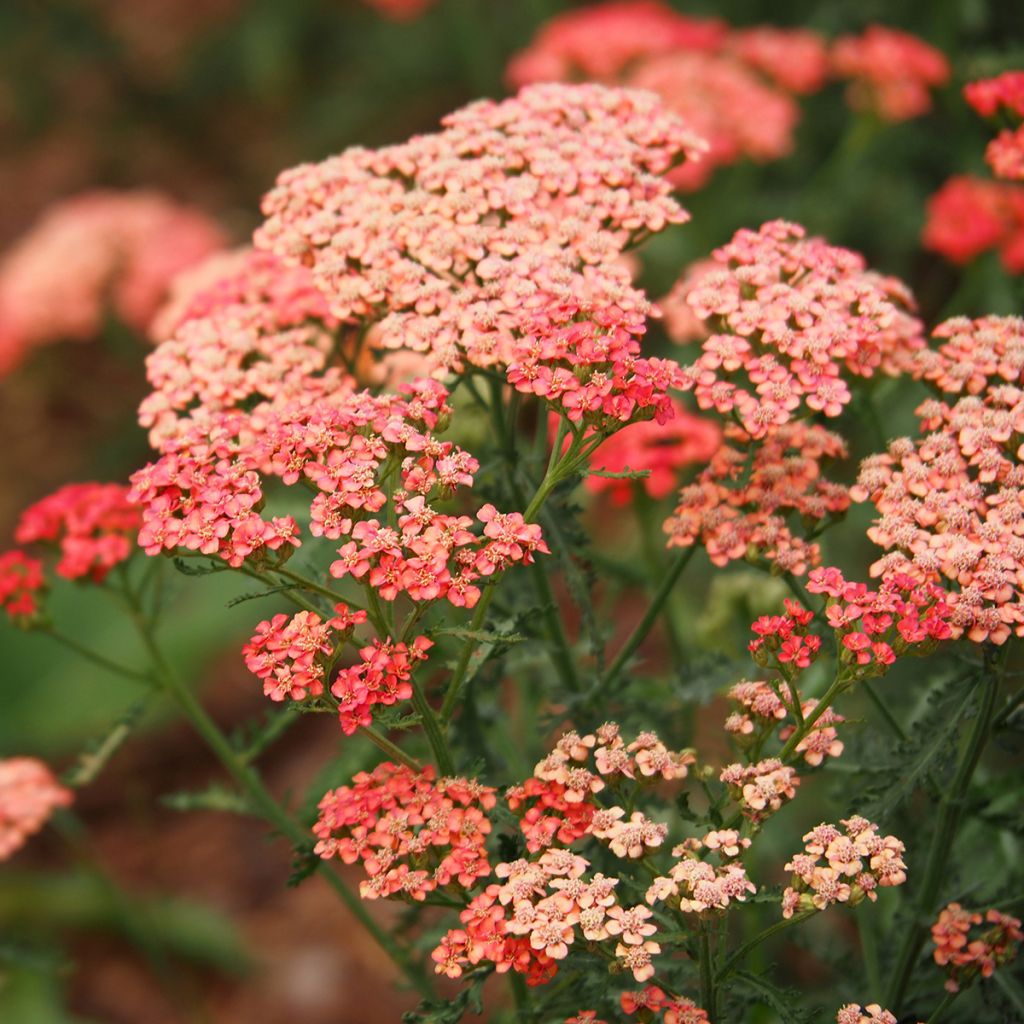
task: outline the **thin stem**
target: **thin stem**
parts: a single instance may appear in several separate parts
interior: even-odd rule
[[[106,670],[129,679],[152,686],[153,680],[150,674],[133,669],[115,662],[96,652],[70,637],[50,628],[45,630],[46,635],[56,640],[87,660]]]
[[[737,968],[750,952],[772,936],[818,913],[817,909],[809,909],[796,914],[792,917],[778,922],[761,932],[734,952],[716,974],[715,980],[719,985],[728,978]]]
[[[472,638],[467,638],[462,648],[442,703],[440,714],[441,721],[447,724],[454,710],[455,703],[468,670],[472,656],[476,649],[476,645]],[[493,597],[495,587],[491,586],[484,590],[477,604],[468,628],[470,633],[479,633],[482,628],[490,601]]]
[[[946,1012],[960,994],[959,990],[952,992],[947,992],[943,999],[938,1005],[928,1018],[926,1024],[936,1024],[944,1017]]]
[[[236,751],[190,690],[170,667],[156,642],[150,625],[136,608],[133,616],[138,632],[151,658],[159,680],[198,733],[235,781],[246,794],[254,809],[283,836],[297,847],[305,847],[309,841],[308,831],[293,820],[268,791],[257,774]],[[316,869],[339,896],[349,910],[377,943],[405,973],[411,984],[426,997],[432,995],[432,985],[421,967],[369,914],[359,898],[325,861],[319,861]]]
[[[785,763],[791,758],[800,742],[805,738],[818,720],[838,697],[849,685],[849,681],[844,675],[838,674],[824,695],[814,708],[804,718],[803,724],[797,728],[779,753],[778,758]]]
[[[1009,698],[995,718],[993,724],[993,730],[999,730],[1004,728],[1016,712],[1024,702],[1024,686],[1015,694]]]
[[[371,726],[366,727],[360,726],[359,731],[384,753],[413,770],[418,772],[422,770],[422,764],[414,758],[407,754],[380,732]]]
[[[927,919],[934,907],[962,816],[966,794],[991,730],[1001,676],[992,669],[992,655],[987,650],[985,664],[981,671],[982,701],[952,784],[947,791],[939,812],[939,818],[929,851],[924,876],[915,902],[914,917],[904,939],[890,985],[887,1003],[893,1013],[899,1013],[916,962],[927,933]]]
[[[714,1024],[715,1020],[714,1012],[715,996],[715,978],[714,967],[711,949],[710,924],[706,921],[701,924],[699,968],[701,996],[701,1005],[709,1016],[709,1021]]]
[[[897,738],[906,743],[909,737],[903,728],[868,680],[863,680],[860,685],[887,725]]]
[[[312,580],[282,566],[274,566],[271,571],[288,579],[305,589],[319,594],[329,599],[335,603],[345,603],[350,609],[360,611],[365,610],[359,605],[337,593],[329,588],[319,584]]]
[[[421,723],[431,747],[439,772],[444,776],[450,776],[454,774],[454,765],[451,753],[437,717],[426,698],[415,677],[411,676],[410,681],[413,703],[421,718]]]
[[[626,664],[651,630],[666,600],[696,551],[696,546],[687,547],[677,558],[675,562],[665,575],[646,612],[607,670],[591,689],[586,698],[587,704],[591,703],[606,690],[618,677]]]

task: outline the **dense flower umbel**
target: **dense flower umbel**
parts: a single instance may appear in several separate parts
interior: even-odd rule
[[[774,428],[758,440],[737,424],[727,423],[724,432],[726,442],[715,451],[708,466],[693,482],[681,488],[677,508],[664,524],[668,546],[703,545],[714,565],[723,566],[739,558],[764,558],[786,571],[800,576],[820,560],[819,547],[796,535],[787,520],[798,515],[805,523],[843,514],[851,503],[847,489],[822,477],[824,462],[845,457],[847,449],[842,437],[818,425],[793,420]]]
[[[128,488],[118,484],[82,483],[66,485],[28,508],[22,513],[15,531],[15,540],[21,544],[45,543],[55,546],[61,554],[55,568],[58,575],[68,579],[88,578],[98,582],[103,580],[112,567],[128,559],[134,550],[133,539],[140,526],[140,513],[128,502]]]
[[[42,561],[28,556],[20,550],[11,550],[0,555],[0,607],[16,624],[29,625],[40,611],[42,593],[46,587]]]
[[[744,765],[737,763],[726,766],[719,775],[720,780],[727,785],[745,817],[756,824],[760,824],[773,813],[779,810],[785,802],[793,799],[801,781],[795,770],[775,758],[769,758],[752,764]]]
[[[756,887],[748,880],[744,868],[736,859],[751,842],[749,838],[741,838],[735,830],[712,831],[700,840],[692,839],[672,849],[673,857],[678,858],[666,876],[655,877],[646,894],[647,903],[664,901],[686,913],[699,914],[712,911],[726,911],[733,902],[744,902],[747,896],[756,892]],[[722,863],[715,865],[706,858],[715,854]]]
[[[670,997],[658,986],[648,985],[643,991],[621,993],[620,1002],[623,1011],[631,1016],[645,1011],[644,1020],[662,1020],[663,1024],[707,1024],[709,1019],[707,1012],[695,1004],[692,1000],[685,998]]]
[[[353,784],[328,792],[319,803],[320,816],[313,829],[319,839],[314,851],[325,860],[337,857],[347,864],[361,863],[368,877],[359,886],[364,900],[400,896],[422,901],[433,889],[470,888],[492,872],[484,842],[492,827],[484,812],[495,805],[495,790],[463,778],[436,778],[431,766],[418,771],[385,761],[369,773],[361,772],[353,780]]]
[[[41,829],[56,808],[69,806],[72,801],[72,792],[60,785],[47,765],[31,756],[0,759],[0,861],[6,860],[32,835]]]
[[[0,352],[0,370],[9,367],[31,346],[64,340],[89,340],[101,331],[105,314],[111,309],[123,322],[143,332],[165,296],[169,283],[177,272],[197,262],[223,243],[220,232],[203,213],[176,204],[158,193],[96,191],[73,197],[51,207],[40,222],[11,250],[0,265],[0,320],[5,347]]]
[[[995,969],[1015,959],[1018,951],[1018,945],[1024,938],[1020,920],[994,909],[989,909],[983,914],[966,910],[954,902],[943,909],[931,929],[932,938],[936,948],[933,954],[936,964],[945,967],[948,977],[944,988],[955,993],[978,977],[990,978]]]
[[[952,263],[959,264],[968,263],[987,250],[997,250],[1004,267],[1011,273],[1024,272],[1024,187],[963,175],[951,178],[928,200],[926,221],[922,237],[924,247],[940,254]]]
[[[887,1010],[883,1009],[879,1004],[868,1004],[862,1007],[858,1004],[852,1003],[839,1008],[836,1015],[836,1024],[897,1024],[897,1018]]]
[[[902,282],[870,272],[859,255],[808,236],[800,225],[775,220],[755,231],[740,229],[730,243],[714,252],[715,268],[687,281],[686,303],[714,331],[702,342],[702,355],[685,372],[701,408],[735,415],[754,439],[764,437],[770,430],[809,410],[836,417],[851,398],[847,379],[899,373],[911,354],[925,346],[921,324],[911,313],[913,299]]]
[[[573,313],[636,316],[646,311],[646,299],[631,284],[620,254],[640,237],[686,219],[662,175],[678,160],[701,150],[701,141],[651,94],[586,86],[540,85],[500,103],[482,100],[444,118],[442,131],[379,150],[351,149],[318,165],[304,165],[285,172],[263,202],[266,221],[256,234],[256,244],[291,261],[308,265],[334,316],[346,323],[374,324],[371,341],[375,348],[420,350],[439,372],[465,365],[502,367],[513,360],[512,342],[523,334],[532,336],[550,310],[557,331],[563,327],[558,313],[567,304]]]
[[[1024,119],[1024,71],[1008,71],[994,78],[969,83],[964,88],[964,95],[968,103],[983,116],[991,117],[1002,112],[1017,123],[1017,127],[1004,129],[987,147],[986,159],[997,177],[1014,180],[1024,180],[1024,124],[1019,123]]]
[[[853,108],[871,110],[888,121],[901,121],[927,113],[932,105],[930,90],[945,84],[949,80],[950,71],[948,62],[943,54],[915,36],[880,25],[871,25],[859,36],[846,36],[836,39],[831,52],[833,71],[840,77],[852,80],[846,94]]]
[[[943,393],[956,396],[963,394],[980,395],[990,388],[1005,384],[1020,385],[1024,379],[1024,317],[987,316],[975,320],[965,317],[954,317],[935,328],[932,335],[941,342],[936,349],[923,350],[915,355],[911,368],[914,375],[927,381]]]
[[[842,830],[833,825],[823,823],[804,835],[804,850],[784,866],[793,873],[792,885],[786,888],[782,902],[784,918],[791,918],[796,911],[823,910],[836,903],[847,903],[854,907],[866,897],[872,901],[877,900],[877,888],[900,885],[906,880],[906,866],[902,858],[905,845],[893,836],[878,836],[878,826],[859,816],[841,822]]]
[[[871,574],[886,578],[897,572],[927,578],[945,577],[960,588],[947,597],[953,611],[948,620],[954,636],[966,635],[977,643],[987,639],[1001,645],[1011,633],[1024,634],[1024,522],[1019,495],[1024,485],[1024,470],[1019,463],[1017,438],[1024,427],[1024,390],[1008,384],[994,386],[982,394],[962,397],[953,405],[930,399],[917,410],[927,434],[919,440],[900,439],[891,443],[887,453],[865,458],[854,493],[858,500],[871,500],[880,514],[869,531],[869,537],[890,553],[872,565]]]

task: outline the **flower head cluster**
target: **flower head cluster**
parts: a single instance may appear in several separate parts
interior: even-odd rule
[[[887,452],[864,459],[854,494],[858,500],[870,500],[880,512],[868,536],[889,553],[872,566],[872,575],[906,574],[925,579],[945,577],[959,588],[946,598],[952,610],[948,620],[954,636],[966,635],[974,641],[1004,642],[1011,632],[1024,633],[1024,518],[1020,498],[1024,482],[1024,470],[1019,463],[1017,438],[1024,427],[1024,390],[1004,383],[977,395],[966,395],[952,405],[929,399],[917,410],[926,434],[919,440],[899,439],[891,443]]]
[[[784,869],[793,873],[792,885],[785,889],[782,902],[784,918],[791,918],[796,911],[822,910],[835,903],[847,903],[853,907],[866,898],[875,902],[878,888],[903,884],[906,879],[906,865],[903,860],[904,844],[894,836],[878,836],[878,827],[860,816],[841,821],[842,830],[831,824],[821,824],[803,836],[804,852],[795,855]]]
[[[686,219],[662,175],[679,159],[701,149],[701,141],[650,94],[592,85],[531,86],[503,102],[480,101],[444,118],[442,131],[379,150],[351,149],[320,164],[299,166],[282,174],[262,205],[267,219],[256,234],[256,245],[309,268],[333,315],[344,324],[372,326],[373,347],[419,351],[438,372],[472,366],[503,366],[514,360],[513,341],[531,335],[550,312],[556,334],[564,328],[560,310],[645,312],[647,300],[633,287],[620,258],[625,248],[642,236]]]
[[[884,1009],[878,1004],[868,1004],[863,1007],[859,1004],[851,1003],[840,1008],[836,1015],[836,1024],[898,1024],[897,1019],[892,1013]]]
[[[1012,274],[1024,271],[1024,187],[965,175],[951,177],[928,201],[926,221],[922,236],[922,244],[954,264],[968,263],[987,250],[997,250],[1005,269]]]
[[[350,785],[328,792],[319,803],[319,818],[313,829],[319,840],[314,851],[325,860],[337,857],[348,864],[361,863],[368,877],[359,886],[364,900],[399,896],[421,901],[434,889],[469,888],[492,872],[484,844],[492,826],[484,812],[495,805],[495,790],[463,778],[435,778],[432,767],[417,771],[385,761],[369,773],[358,773]]]
[[[788,525],[788,517],[799,516],[805,523],[843,514],[851,503],[847,488],[823,478],[823,463],[846,456],[847,446],[840,436],[816,424],[793,420],[775,428],[758,440],[737,424],[725,424],[725,442],[714,453],[707,468],[680,490],[677,507],[664,524],[669,546],[703,545],[712,563],[721,567],[739,558],[764,558],[793,575],[802,575],[821,559],[818,545],[804,540]]]
[[[735,830],[711,831],[701,839],[691,839],[672,849],[672,855],[677,859],[666,876],[655,877],[646,894],[647,903],[653,904],[663,900],[685,913],[701,914],[726,911],[732,903],[745,901],[747,895],[756,893],[756,887],[750,882],[742,865],[737,859],[745,848],[750,846],[751,840],[740,836]],[[721,861],[717,866],[710,861],[710,856],[716,856]]]
[[[984,915],[964,909],[960,904],[953,902],[942,910],[931,929],[935,949],[933,956],[936,964],[945,968],[948,976],[945,987],[949,992],[956,992],[979,976],[983,978],[991,977],[995,970],[1016,958],[1019,943],[1024,939],[1020,920],[994,909],[987,910]]]
[[[777,29],[765,26],[732,31],[722,20],[693,19],[652,0],[614,1],[564,13],[546,22],[529,47],[512,60],[507,75],[515,85],[554,80],[567,81],[586,79],[654,91],[708,142],[708,151],[700,161],[688,163],[671,174],[676,186],[692,190],[704,184],[716,168],[746,157],[758,161],[776,160],[790,151],[800,110],[790,94],[812,92],[823,86],[828,66],[824,39],[811,31]]]
[[[679,402],[673,402],[675,412],[672,419],[662,425],[652,421],[640,421],[612,435],[601,447],[594,463],[604,474],[625,474],[629,472],[645,472],[649,474],[637,481],[652,499],[659,500],[668,496],[677,486],[680,472],[688,466],[702,466],[710,460],[720,445],[721,431],[712,421],[689,413]],[[625,476],[607,476],[594,473],[586,477],[585,486],[593,493],[607,493],[615,505],[625,505],[631,500],[633,492],[632,480]]]
[[[831,417],[838,416],[851,398],[847,378],[899,373],[912,353],[925,346],[920,322],[911,313],[913,300],[901,282],[870,272],[859,255],[807,235],[800,225],[775,220],[754,231],[743,229],[714,254],[715,267],[693,280],[687,276],[685,302],[713,331],[703,342],[701,356],[685,373],[701,408],[734,415],[753,438],[762,438],[773,429],[810,410]]]
[[[335,606],[335,616],[325,621],[317,613],[304,610],[291,617],[281,614],[260,622],[254,635],[242,651],[247,668],[264,681],[264,693],[274,701],[299,700],[323,693],[325,671],[341,646],[351,635],[355,626],[366,621],[366,611],[350,611],[347,605],[340,603]]]
[[[660,1020],[665,1024],[708,1024],[709,1018],[707,1012],[688,998],[668,996],[659,986],[649,985],[640,991],[624,992],[619,999],[622,1011],[631,1016],[643,1012],[645,1013],[644,1020]]]
[[[926,114],[932,107],[930,90],[945,84],[950,76],[949,63],[943,54],[916,36],[877,24],[868,27],[861,35],[839,37],[830,51],[834,74],[850,80],[847,95],[850,105],[856,109],[871,110],[887,121],[900,121]]]
[[[32,347],[62,340],[89,340],[100,332],[108,310],[139,332],[145,331],[175,274],[201,259],[222,244],[221,234],[205,215],[175,203],[155,192],[97,192],[83,194],[54,205],[34,228],[10,250],[0,266],[0,320],[3,324],[4,351],[0,352],[0,367],[7,368]]]
[[[56,808],[69,806],[72,801],[71,791],[61,785],[43,762],[31,757],[14,757],[0,760],[0,861],[7,859],[47,822]]]
[[[744,816],[756,824],[760,824],[768,817],[779,810],[785,802],[793,799],[801,780],[793,768],[785,765],[776,758],[768,758],[752,764],[744,765],[737,763],[726,766],[720,774],[720,781],[726,784],[739,805]]]
[[[15,531],[15,540],[21,544],[43,543],[55,546],[61,554],[55,568],[58,575],[68,579],[88,578],[98,582],[103,580],[111,568],[127,559],[134,550],[133,539],[140,526],[139,512],[128,502],[128,488],[117,484],[82,483],[66,485],[28,508],[22,513]]]
[[[1016,122],[1016,127],[1003,129],[989,144],[986,151],[986,159],[996,176],[1000,178],[1024,181],[1024,71],[1008,71],[994,78],[968,83],[964,89],[964,95],[968,103],[983,116],[990,117],[1002,113]]]
[[[29,625],[41,610],[41,595],[46,585],[42,562],[15,549],[0,554],[0,607],[16,624]]]
[[[941,342],[936,349],[926,349],[916,354],[911,369],[915,377],[923,379],[945,394],[956,396],[963,394],[981,395],[989,389],[1005,384],[1020,385],[1024,378],[1024,317],[988,316],[972,320],[966,317],[954,317],[935,328],[932,335]]]

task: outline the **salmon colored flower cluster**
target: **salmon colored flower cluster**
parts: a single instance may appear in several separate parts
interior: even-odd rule
[[[795,575],[802,575],[821,559],[818,545],[801,538],[788,523],[797,516],[804,522],[819,521],[844,513],[851,503],[847,488],[822,477],[825,462],[845,457],[848,448],[840,436],[818,425],[792,420],[776,427],[757,440],[735,423],[725,423],[724,442],[714,453],[707,468],[679,492],[678,505],[664,524],[668,547],[701,544],[714,565],[722,566],[741,558],[762,558]]]
[[[902,282],[868,271],[861,256],[810,236],[799,225],[774,220],[756,231],[740,229],[729,244],[714,251],[715,268],[690,281],[685,299],[698,318],[707,321],[712,333],[702,342],[702,354],[685,373],[701,408],[734,415],[755,440],[808,410],[836,418],[850,401],[849,379],[872,377],[877,372],[896,376],[909,357],[925,345],[920,321],[912,315],[913,299]]]
[[[376,151],[355,148],[315,165],[303,165],[284,172],[264,201],[265,222],[256,233],[256,246],[308,266],[333,315],[344,323],[372,323],[374,348],[418,351],[438,373],[463,367],[503,367],[515,359],[514,340],[533,333],[546,315],[553,315],[557,334],[562,307],[605,314],[646,312],[646,298],[633,287],[620,255],[639,238],[686,219],[663,176],[676,162],[698,152],[702,144],[685,123],[648,94],[599,86],[550,84],[530,87],[502,102],[480,101],[444,118],[442,131]]]
[[[46,585],[43,564],[40,560],[27,556],[24,552],[15,549],[0,554],[0,608],[17,624],[30,624],[41,609],[41,597]]]
[[[981,115],[990,118],[1001,113],[1018,123],[1016,127],[1003,129],[989,144],[986,150],[986,159],[997,178],[1024,181],[1024,100],[1024,71],[1009,71],[993,78],[968,83],[964,88],[964,95],[968,103]]]
[[[1010,273],[1024,272],[1024,187],[965,175],[951,177],[928,201],[926,221],[922,236],[922,245],[955,264],[969,263],[986,251],[997,250],[1004,267]]]
[[[325,672],[342,645],[351,635],[356,625],[366,623],[366,611],[350,611],[347,605],[340,603],[335,606],[335,616],[325,621],[314,612],[303,610],[290,617],[282,613],[259,623],[256,632],[242,651],[247,668],[264,682],[264,694],[275,701],[300,700],[323,693]]]
[[[745,817],[755,824],[759,824],[772,814],[780,810],[784,803],[794,798],[801,781],[796,771],[776,758],[770,758],[746,765],[735,763],[727,766],[720,772],[719,780],[726,784]]]
[[[37,225],[10,250],[0,265],[0,320],[4,345],[0,353],[0,369],[9,369],[32,347],[65,340],[86,341],[100,334],[109,313],[143,334],[166,295],[172,277],[222,246],[222,235],[206,215],[153,192],[118,192],[98,191],[75,196],[51,207]]]
[[[314,851],[325,860],[337,857],[347,864],[361,863],[368,877],[359,886],[364,900],[399,896],[422,902],[433,890],[454,887],[466,890],[491,873],[485,843],[492,826],[484,812],[495,805],[495,790],[463,778],[436,778],[431,766],[418,771],[385,761],[370,773],[360,772],[353,780],[353,784],[328,792],[319,803],[319,816],[313,830],[319,840]]]
[[[1024,938],[1020,920],[995,909],[989,909],[983,914],[967,910],[955,901],[942,910],[930,931],[935,948],[933,955],[935,963],[945,968],[948,976],[945,987],[949,992],[956,992],[979,976],[984,979],[992,976],[996,969],[1015,959],[1021,942]]]
[[[516,87],[534,82],[588,80],[654,91],[710,144],[702,159],[672,171],[672,180],[679,188],[694,189],[706,183],[716,168],[746,157],[758,161],[776,160],[790,152],[800,111],[791,94],[813,93],[824,84],[828,69],[827,47],[822,37],[808,30],[766,27],[732,30],[724,21],[688,17],[652,0],[614,1],[559,14],[543,26],[528,48],[513,58],[506,75]]]
[[[855,906],[865,898],[875,902],[878,888],[901,885],[906,879],[906,865],[903,860],[904,844],[894,836],[878,836],[878,826],[861,817],[841,821],[842,829],[830,824],[819,825],[803,836],[804,852],[796,855],[784,867],[793,874],[792,884],[785,889],[782,902],[784,919],[791,918],[795,912],[822,910],[839,902]]]
[[[0,760],[0,861],[6,860],[32,836],[42,828],[57,808],[70,806],[73,793],[59,783],[47,765],[33,757],[13,757]]]
[[[636,992],[626,992],[621,995],[620,1002],[623,1012],[632,1016],[644,1010],[651,1014],[664,1014],[660,1018],[664,1024],[708,1024],[709,1018],[707,1013],[690,999],[668,996],[659,986],[649,985],[643,990]],[[647,1019],[658,1020],[658,1016]]]
[[[129,558],[134,550],[134,538],[140,526],[139,511],[128,502],[128,488],[118,484],[82,483],[66,485],[23,511],[15,530],[15,541],[24,545],[39,543],[55,547],[61,555],[54,569],[59,576],[74,580],[87,578],[100,583],[112,568]]]
[[[943,393],[955,396],[963,394],[981,395],[989,389],[1003,384],[1018,385],[1024,380],[1024,317],[987,316],[972,320],[967,317],[953,317],[935,328],[932,336],[940,341],[936,349],[925,349],[916,355],[912,367],[913,376],[923,379]]]
[[[836,1015],[836,1024],[898,1024],[897,1018],[887,1010],[883,1009],[879,1004],[868,1004],[863,1007],[859,1004],[851,1003],[840,1008]]]
[[[637,482],[652,499],[659,500],[668,496],[677,486],[681,471],[690,466],[702,466],[711,460],[721,442],[721,431],[714,421],[689,413],[679,401],[673,400],[674,415],[667,422],[639,421],[612,435],[600,448],[591,464],[600,471],[586,476],[585,485],[591,493],[606,493],[615,505],[627,505],[633,498],[633,481],[626,476],[606,476],[601,474],[647,473]]]
[[[700,839],[691,839],[672,849],[672,857],[677,858],[666,876],[655,877],[646,893],[646,901],[652,905],[658,902],[665,902],[686,914],[701,914],[726,911],[733,902],[744,902],[749,894],[757,893],[756,887],[747,877],[745,870],[737,859],[752,841],[733,830],[712,831]],[[716,866],[707,859],[711,855],[717,855],[721,863]]]
[[[854,109],[870,110],[887,121],[902,121],[927,113],[932,107],[931,91],[946,84],[950,76],[949,63],[943,54],[916,36],[880,25],[870,25],[862,34],[839,37],[834,43],[830,54],[833,71],[837,76],[851,80],[847,92],[848,101]]]

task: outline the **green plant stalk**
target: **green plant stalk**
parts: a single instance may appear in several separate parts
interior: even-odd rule
[[[383,752],[398,762],[417,772],[422,770],[422,764],[404,752],[400,748],[372,726],[368,727],[360,726],[358,731],[364,735]]]
[[[872,686],[868,680],[863,680],[860,685],[888,727],[901,742],[907,742],[910,738],[898,721]]]
[[[840,669],[836,677],[824,695],[812,711],[805,716],[802,726],[798,727],[783,747],[778,756],[779,760],[786,762],[791,758],[800,742],[810,732],[814,725],[836,699],[850,684],[848,679]]]
[[[792,917],[778,922],[764,930],[734,951],[715,975],[715,982],[720,985],[736,970],[748,954],[772,936],[792,926],[797,924],[819,912],[815,909],[810,909],[796,914]]]
[[[710,1024],[715,1024],[716,1019],[715,1008],[715,975],[709,922],[705,921],[701,924],[700,941],[699,970],[701,997],[701,1006],[707,1012]]]
[[[427,700],[422,689],[416,681],[414,676],[410,676],[413,703],[420,716],[423,727],[439,771],[442,776],[452,776],[455,772],[452,756],[437,716]]]
[[[946,1012],[960,994],[959,990],[955,992],[947,992],[945,996],[928,1018],[926,1024],[937,1024],[944,1017]]]
[[[586,701],[589,705],[606,690],[618,678],[627,662],[646,637],[657,619],[666,600],[696,551],[696,546],[685,548],[665,575],[643,617],[631,634],[606,672],[594,685],[586,697]]]
[[[965,797],[991,730],[1000,679],[987,658],[982,677],[983,693],[980,707],[953,781],[941,805],[939,818],[929,851],[924,875],[915,903],[915,915],[898,954],[886,1004],[894,1014],[899,1013],[918,956],[927,934],[927,917],[933,909],[961,819]]]
[[[309,833],[291,818],[265,787],[258,775],[236,751],[187,686],[183,684],[168,664],[156,642],[149,624],[136,609],[133,616],[137,630],[152,660],[158,679],[196,731],[247,796],[256,812],[295,846],[302,847],[309,842]],[[335,891],[347,908],[382,949],[404,973],[411,984],[424,996],[432,996],[433,988],[423,969],[369,914],[360,899],[326,863],[322,861],[317,865],[317,871]]]

